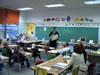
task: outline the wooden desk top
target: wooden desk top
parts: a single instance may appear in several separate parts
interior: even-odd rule
[[[45,48],[47,46],[45,45],[37,45],[35,46]]]
[[[42,67],[40,66],[45,67],[51,67],[55,65],[60,62],[65,63],[62,57],[59,56],[55,58],[45,62],[39,65],[36,66],[40,67],[38,66]],[[70,65],[67,65],[66,67],[57,72],[57,69],[52,68],[49,70],[46,71],[49,73],[55,75],[57,75],[70,67]],[[31,67],[31,69],[36,69],[33,67],[35,66]]]
[[[26,52],[25,53],[26,58],[28,58],[32,57],[32,53]]]
[[[100,54],[98,53],[87,53],[88,55],[95,56],[100,56]]]
[[[41,41],[37,40],[33,40],[31,41],[22,41],[22,43],[27,43],[25,44],[30,43],[36,43]]]
[[[0,64],[3,63],[5,63],[9,61],[9,57],[3,56],[2,57],[0,60]]]
[[[36,45],[36,46],[44,48],[47,46],[45,45]],[[56,48],[52,47],[49,47],[50,50],[54,50]]]
[[[38,48],[40,52],[46,51],[45,50],[45,49]],[[27,50],[31,50],[31,47],[27,47]]]

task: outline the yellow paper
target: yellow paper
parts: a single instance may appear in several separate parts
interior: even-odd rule
[[[34,37],[35,27],[35,25],[33,24],[27,24],[27,36],[30,37]]]

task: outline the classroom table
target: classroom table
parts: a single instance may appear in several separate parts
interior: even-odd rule
[[[37,40],[33,40],[31,41],[22,41],[22,43],[27,44],[32,43],[36,43],[41,42]]]
[[[25,53],[26,58],[28,58],[32,57],[32,53],[26,52]]]
[[[17,42],[18,44],[25,47],[34,43],[37,44],[37,43],[41,43],[41,41],[37,40],[31,40],[29,41],[21,41]]]
[[[68,65],[63,68],[64,69],[58,70],[54,68],[52,68],[53,66],[60,62],[61,63],[65,63],[62,57],[60,56],[59,56],[55,58],[45,62],[39,65],[36,66],[41,67],[50,67],[50,70],[47,70],[48,75],[49,74],[56,75],[60,75],[58,74],[62,73],[70,67],[72,65]],[[33,70],[35,70],[35,66],[34,66],[30,68]]]
[[[9,61],[9,57],[3,56],[1,56],[0,63],[0,64],[5,63],[7,63]]]
[[[10,48],[14,48],[18,46],[19,45],[13,44],[15,45],[9,45]]]
[[[96,61],[96,63],[100,63],[99,57],[100,59],[100,52],[90,50],[86,50],[86,51],[88,55],[88,59],[91,63],[92,62]]]
[[[40,52],[44,52],[45,50],[46,49],[39,48],[38,49]],[[31,50],[31,47],[27,47],[27,50]]]
[[[44,45],[39,45],[41,44],[35,46],[38,46],[36,47],[42,48],[46,48],[48,46]],[[50,50],[56,49],[53,47],[49,47]]]

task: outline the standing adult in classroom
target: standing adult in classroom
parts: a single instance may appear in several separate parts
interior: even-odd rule
[[[56,30],[56,27],[53,27],[53,31],[51,31],[49,35],[50,39],[50,47],[55,47],[56,49],[57,45],[57,41],[59,38],[59,34]]]

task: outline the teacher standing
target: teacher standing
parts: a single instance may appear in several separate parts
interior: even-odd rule
[[[56,27],[53,27],[53,31],[51,31],[49,35],[50,39],[50,47],[55,47],[56,49],[57,45],[57,41],[59,38],[59,34],[56,30]]]

